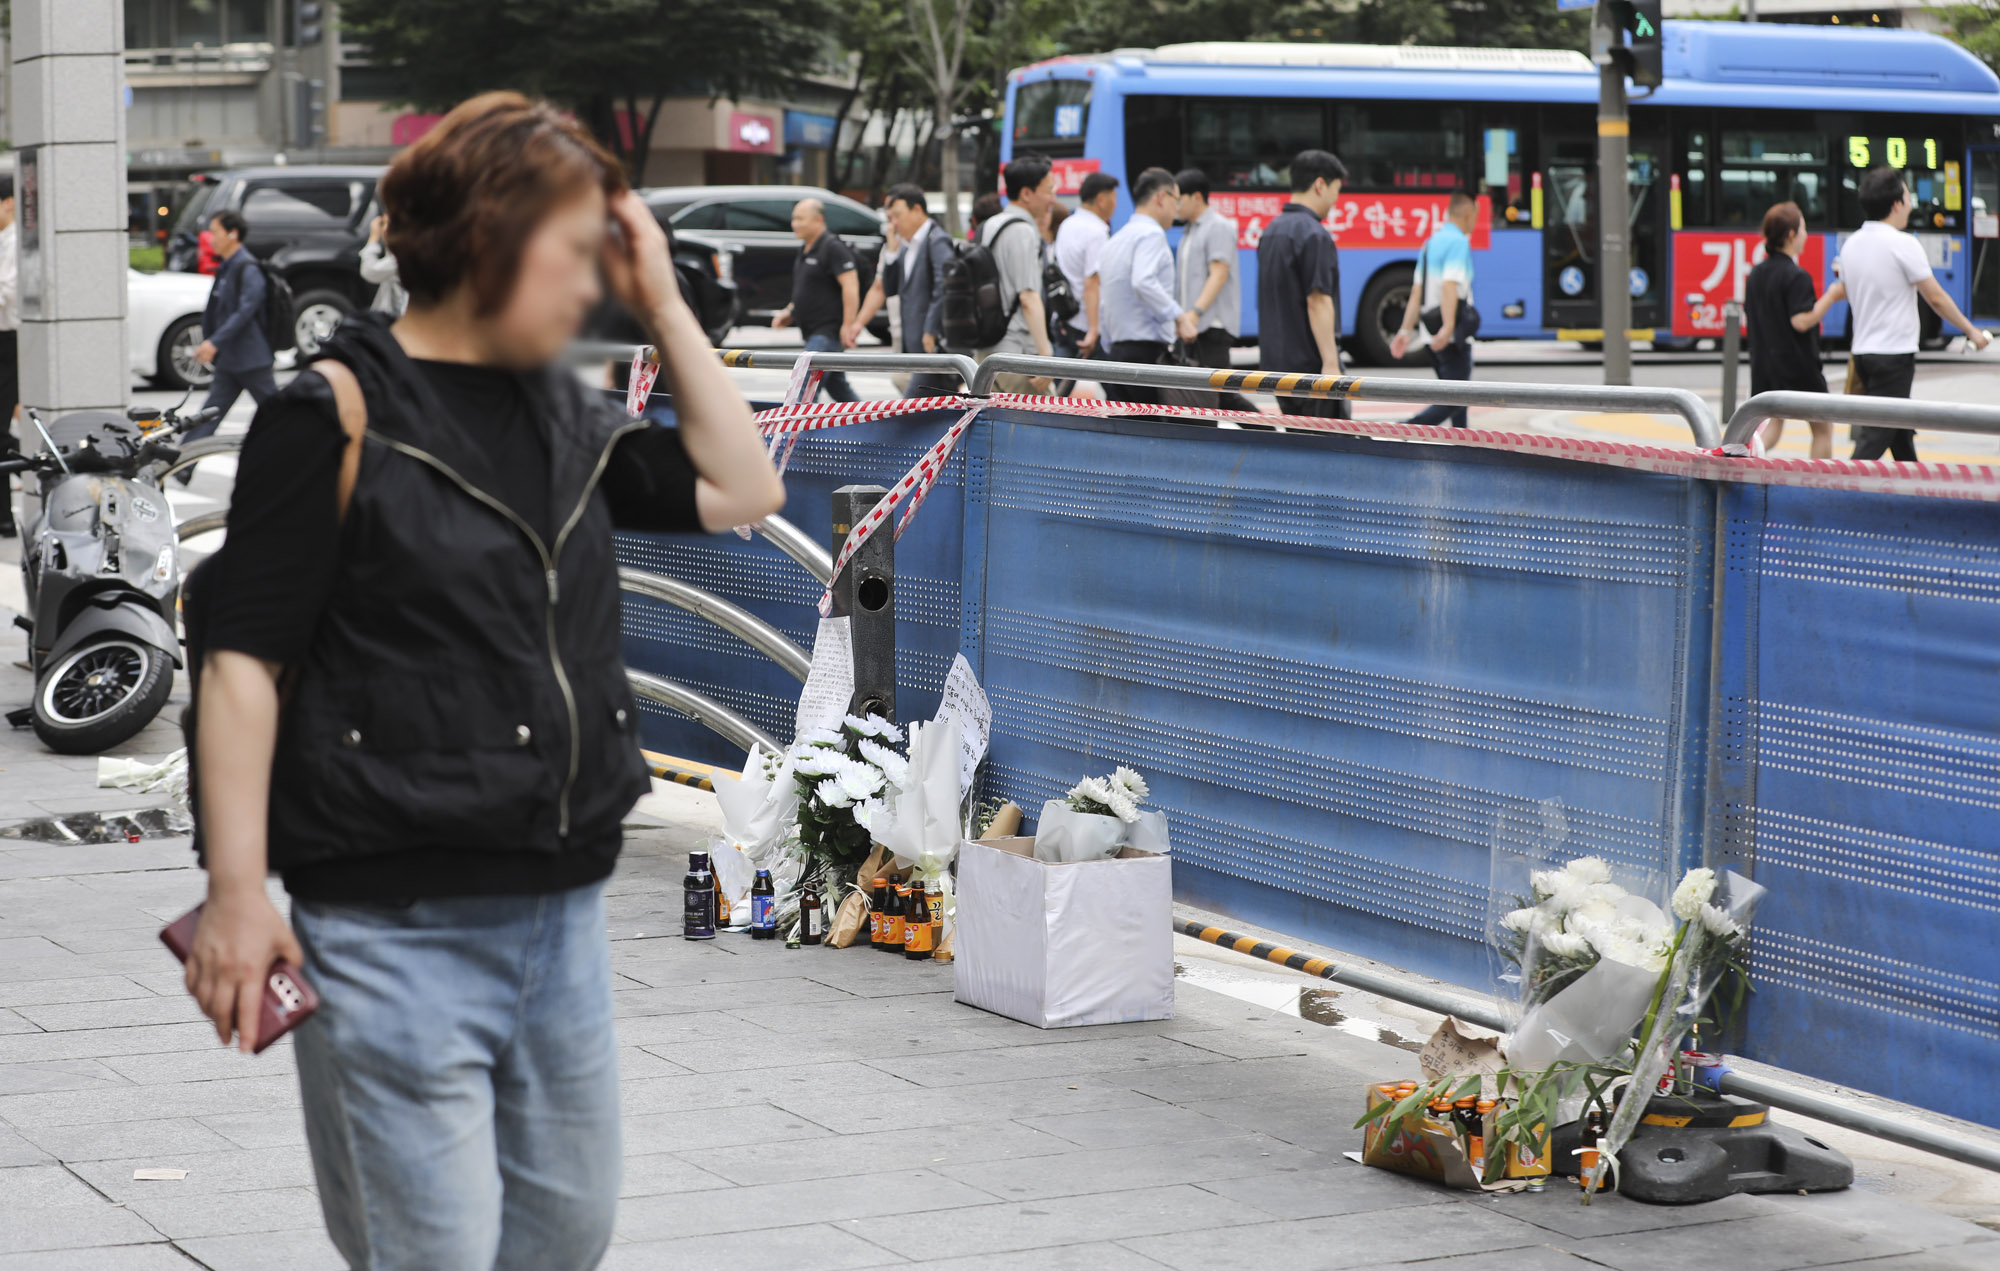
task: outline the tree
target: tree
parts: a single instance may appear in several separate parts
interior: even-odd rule
[[[1976,0],[1978,2],[1952,5],[1942,10],[1947,35],[1978,57],[1990,67],[2000,71],[2000,0]]]
[[[832,0],[505,0],[344,0],[341,19],[349,34],[367,44],[374,59],[399,66],[406,77],[411,105],[441,111],[478,92],[508,87],[568,106],[622,160],[633,183],[643,184],[651,139],[664,97],[675,95],[719,97],[781,90],[801,74],[824,64],[831,55]]]
[[[1482,47],[1588,47],[1589,13],[1559,12],[1550,0],[1087,0],[1057,32],[1057,42],[1068,52],[1098,52],[1113,48],[1215,40],[1450,45]]]
[[[971,33],[975,0],[907,0],[908,18],[915,44],[908,56],[909,65],[931,94],[935,134],[940,142],[940,183],[944,201],[945,229],[955,239],[961,230],[958,214],[958,159],[955,122],[965,90],[963,74],[967,41]],[[940,16],[940,6],[946,6],[947,16]]]

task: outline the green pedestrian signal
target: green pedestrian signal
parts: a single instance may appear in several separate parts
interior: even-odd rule
[[[1608,0],[1613,28],[1629,38],[1612,50],[1633,84],[1642,87],[1658,87],[1663,81],[1662,0]]]

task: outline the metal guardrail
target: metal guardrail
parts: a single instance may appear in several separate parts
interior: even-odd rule
[[[1086,364],[1088,377],[1098,382],[1197,391],[1255,391],[1286,397],[1326,400],[1364,400],[1424,406],[1433,404],[1587,411],[1622,411],[1679,416],[1687,423],[1697,446],[1715,447],[1722,436],[1713,412],[1697,394],[1677,388],[1632,388],[1478,381],[1463,382],[1340,375],[1328,376],[1091,361]],[[1014,374],[1040,378],[1074,378],[1079,372],[1078,360],[999,353],[976,363],[965,355],[816,353],[737,349],[716,351],[726,366],[750,369],[791,369],[803,358],[816,368],[830,370],[949,373],[963,378],[972,396],[990,395],[997,375]],[[620,346],[629,357],[634,346]]]
[[[832,579],[832,556],[826,549],[790,522],[779,516],[773,515],[754,525],[755,531],[806,569],[823,586],[830,586]]]
[[[748,612],[702,588],[663,575],[621,566],[619,576],[622,590],[656,599],[684,609],[735,635],[770,658],[802,683],[807,679],[811,665],[809,656],[781,632]]]
[[[635,696],[675,710],[706,726],[747,752],[755,745],[760,745],[774,753],[784,750],[772,737],[738,714],[707,696],[673,680],[628,668],[627,677]]]
[[[2000,434],[2000,406],[1913,401],[1908,399],[1785,391],[1760,393],[1741,404],[1729,417],[1722,443],[1746,445],[1756,430],[1771,419],[1800,419],[1827,423],[1989,434]]]
[[[814,368],[829,370],[945,374],[954,376],[982,395],[986,390],[975,387],[980,364],[967,355],[946,353],[928,354],[812,353],[775,350],[731,349],[716,351],[725,366],[740,369],[793,369],[800,359],[807,359]]]
[[[1254,391],[1325,400],[1363,400],[1414,405],[1474,406],[1603,411],[1678,415],[1687,423],[1697,444],[1707,448],[1720,444],[1720,430],[1706,402],[1689,390],[1470,381],[1445,381],[1349,375],[1326,376],[1259,371],[1228,371],[1200,368],[1090,362],[1088,377],[1103,382],[1198,391]],[[983,360],[972,388],[976,395],[988,392],[995,376],[1008,373],[1052,378],[1076,375],[1075,360],[1003,354]]]

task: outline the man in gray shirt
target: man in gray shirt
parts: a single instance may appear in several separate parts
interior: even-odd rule
[[[1177,261],[1177,294],[1185,316],[1193,321],[1197,334],[1187,345],[1188,354],[1201,366],[1225,370],[1231,367],[1231,353],[1240,330],[1241,307],[1237,224],[1210,207],[1211,181],[1206,171],[1188,167],[1175,177],[1179,192],[1178,218],[1185,226]],[[1234,392],[1220,394],[1224,409],[1255,410],[1254,403]]]
[[[1042,294],[1043,242],[1039,224],[1041,214],[1056,201],[1054,172],[1046,157],[1029,152],[1013,159],[1004,169],[1003,178],[1009,204],[1006,210],[981,225],[979,241],[992,253],[998,273],[1002,298],[1014,310],[1005,334],[995,347],[977,350],[979,360],[998,353],[1053,355]],[[999,392],[1047,394],[1051,387],[1049,378],[1004,374],[995,377],[994,387]]]

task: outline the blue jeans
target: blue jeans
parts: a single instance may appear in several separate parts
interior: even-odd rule
[[[356,1271],[580,1271],[597,1266],[612,1236],[621,1172],[620,1111],[608,946],[601,883],[549,895],[419,900],[405,907],[294,902],[293,924],[306,956],[304,974],[321,995],[321,1009],[297,1032],[297,1059],[309,1145],[330,1238]]]
[[[829,400],[837,402],[851,402],[857,400],[857,396],[850,386],[844,372],[828,371],[823,375],[820,386]],[[805,348],[810,352],[846,352],[837,333],[819,333],[806,336]]]
[[[1471,381],[1474,361],[1472,340],[1451,342],[1443,351],[1432,350],[1431,355],[1438,380]],[[1408,423],[1422,425],[1447,425],[1463,428],[1468,426],[1468,407],[1432,405],[1412,418]]]

